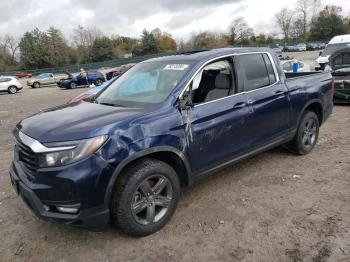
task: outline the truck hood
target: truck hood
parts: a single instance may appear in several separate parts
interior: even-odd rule
[[[17,128],[27,135],[43,143],[48,142],[55,142],[77,140],[102,135],[109,134],[117,124],[124,120],[135,117],[136,115],[145,113],[145,109],[126,108],[109,106],[85,102],[77,102],[50,109],[32,116],[23,120],[17,124]]]

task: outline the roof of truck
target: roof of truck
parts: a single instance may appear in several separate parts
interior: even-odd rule
[[[198,62],[202,60],[206,60],[226,55],[232,54],[236,54],[256,52],[267,52],[271,53],[275,52],[273,50],[269,48],[247,47],[241,48],[229,47],[227,48],[221,48],[208,50],[189,52],[184,53],[180,53],[176,55],[165,56],[151,59],[146,61],[191,61]]]

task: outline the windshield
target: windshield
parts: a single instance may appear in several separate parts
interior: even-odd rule
[[[38,75],[38,78],[45,79],[43,78],[48,78],[49,74],[45,73]]]
[[[327,56],[331,55],[335,52],[342,49],[348,48],[350,47],[350,43],[341,43],[339,44],[330,44],[326,46],[324,52],[323,50],[322,56]]]
[[[98,103],[114,106],[135,107],[147,107],[164,101],[169,95],[174,88],[190,68],[192,63],[188,61],[184,62],[186,63],[173,61],[154,61],[150,62],[144,62],[136,65],[121,76],[101,93],[100,93],[95,101]]]

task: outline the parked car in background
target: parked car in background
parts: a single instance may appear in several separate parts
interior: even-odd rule
[[[294,52],[298,51],[298,48],[296,46],[290,45],[286,45],[288,46],[284,46],[283,51],[284,52]]]
[[[306,44],[302,43],[299,44],[295,46],[297,51],[301,51],[300,52],[308,50],[307,49],[307,48]]]
[[[23,88],[22,84],[18,81],[16,77],[10,76],[0,76],[0,92],[7,92],[10,94],[14,94],[16,93]]]
[[[316,61],[319,65],[320,66],[316,66],[315,70],[324,70],[325,66],[327,65],[329,61],[329,57],[335,53],[336,51],[348,48],[350,48],[350,34],[346,35],[341,35],[333,37],[326,46],[325,48],[320,54]]]
[[[118,77],[116,77],[109,80],[108,80],[101,85],[99,86],[92,87],[88,90],[80,94],[69,101],[69,103],[74,102],[82,101],[82,100],[86,101],[92,98],[99,92],[103,89],[110,85],[111,83],[115,81]]]
[[[307,43],[306,46],[306,50],[308,51],[312,51],[319,50],[319,45],[316,43]]]
[[[59,80],[57,84],[60,88],[70,89],[73,89],[79,87],[87,87],[93,84],[97,86],[99,86],[103,84],[106,80],[104,74],[98,71],[89,71],[84,75],[78,74],[74,76],[72,74],[68,73],[67,72],[68,78]]]
[[[81,227],[106,228],[110,222],[117,224],[121,230],[132,236],[145,236],[160,230],[168,223],[175,211],[181,194],[181,188],[190,185],[219,170],[272,148],[283,145],[296,154],[305,155],[312,151],[317,142],[320,127],[330,116],[333,106],[332,75],[326,72],[310,72],[299,74],[284,73],[275,52],[266,48],[225,48],[152,59],[139,63],[100,92],[94,100],[89,102],[82,101],[66,104],[29,117],[18,123],[14,132],[15,139],[14,158],[10,170],[10,176],[14,189],[23,199],[25,204],[39,217]]]
[[[61,78],[59,78],[55,76],[51,73],[43,73],[35,77],[33,77],[27,81],[27,86],[29,86],[33,88],[38,88],[42,86],[48,85],[52,85],[57,83]]]
[[[29,78],[32,77],[32,74],[28,73],[18,72],[20,73],[15,73],[14,76],[18,78],[27,78],[25,77]]]
[[[314,42],[316,43],[307,43],[306,46],[307,51],[312,51],[324,49],[325,45],[324,43]]]
[[[309,72],[310,70],[310,66],[304,62],[293,59],[294,60],[281,60],[281,65],[285,73],[292,73],[293,71],[293,65],[296,60],[298,64],[298,72]]]
[[[129,63],[131,64],[126,64],[116,68],[111,71],[109,71],[106,75],[107,80],[109,80],[115,77],[117,77],[123,74],[135,65],[135,63]]]
[[[334,98],[334,102],[338,104],[343,103],[350,104],[350,47],[342,50],[337,51],[332,55],[330,56],[329,61],[329,65],[332,70],[332,74],[334,78],[335,84]]]

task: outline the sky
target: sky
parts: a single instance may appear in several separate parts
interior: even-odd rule
[[[87,27],[96,27],[100,29],[107,35],[122,35],[134,37],[139,37],[143,29],[151,30],[157,27],[171,34],[178,40],[187,40],[193,32],[212,30],[218,32],[227,32],[231,21],[236,18],[242,16],[254,30],[255,33],[267,33],[280,34],[279,29],[275,21],[274,15],[283,7],[294,8],[297,0],[142,0],[39,0],[18,0],[4,1],[0,0],[0,37],[8,33],[19,38],[24,32],[32,30],[37,27],[41,30],[47,30],[51,25],[61,30],[69,40],[73,33],[73,29],[80,25]],[[343,7],[343,15],[350,16],[350,0],[322,0],[323,5],[330,4],[335,4]]]

